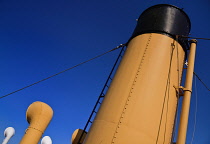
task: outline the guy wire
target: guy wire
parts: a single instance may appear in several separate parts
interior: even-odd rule
[[[158,143],[158,141],[160,130],[161,125],[163,116],[164,109],[166,98],[168,87],[168,86],[170,79],[171,68],[173,55],[174,50],[173,46],[172,49],[170,59],[169,67],[168,76],[167,80],[165,93],[164,97],[164,101],[163,102],[161,116],[159,125],[157,137],[156,142],[156,144]],[[165,137],[165,134],[164,132],[164,136]],[[164,140],[166,139],[164,138]]]
[[[195,93],[195,108],[194,121],[193,131],[192,135],[191,142],[190,144],[193,144],[194,137],[196,128],[197,116],[197,98],[198,100],[197,93],[197,87],[195,75],[194,74],[194,79]]]
[[[209,92],[210,90],[210,89],[202,80],[194,71],[194,74],[203,85]]]
[[[92,58],[82,62],[78,64],[64,70],[50,76],[36,82],[31,84],[19,89],[7,94],[0,97],[0,99],[8,96],[23,90],[37,84],[49,79],[63,73],[79,66],[93,60],[102,56],[108,53],[120,48],[124,46],[126,44],[120,44],[120,45],[108,51],[98,55]]]
[[[210,38],[205,38],[193,37],[185,36],[181,35],[177,35],[180,37],[187,38],[197,39],[206,40],[210,40]]]
[[[177,65],[178,79],[177,88],[178,86],[177,95],[177,103],[175,117],[175,122],[173,130],[173,136],[175,136],[175,134],[176,126],[178,122],[177,123],[178,119],[178,116],[179,112],[178,114],[179,101],[180,95],[179,90],[181,81],[180,83],[180,73],[179,58],[178,43],[178,35],[176,35],[176,41],[175,46],[177,50]]]

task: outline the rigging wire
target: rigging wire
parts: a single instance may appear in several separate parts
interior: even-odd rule
[[[208,84],[205,84],[199,76],[194,72],[194,74],[203,85],[209,92],[210,90],[210,88],[206,85]]]
[[[195,93],[195,108],[194,121],[193,132],[191,140],[191,143],[189,144],[193,144],[194,137],[196,128],[197,116],[197,98],[198,100],[197,93],[197,88],[195,75],[194,74],[194,79]]]
[[[168,91],[167,89],[168,92],[166,110],[166,119],[165,123],[164,136],[164,140],[163,144],[165,143],[166,128],[167,126],[168,110],[168,107],[170,95],[170,77],[169,75],[168,86]],[[176,40],[176,44],[174,40],[171,46],[172,48],[172,58],[173,56],[173,52],[176,47],[177,51],[177,64],[178,78],[178,88],[179,86],[179,63],[178,48],[177,42]],[[178,39],[177,35],[176,38]]]
[[[163,144],[165,144],[166,132],[167,122],[168,118],[167,120],[168,116],[168,109],[169,101],[170,95],[169,97],[170,93],[170,78],[169,76],[168,85],[168,89],[167,87],[168,94],[167,98],[166,111],[166,118],[164,132],[164,140]]]
[[[179,58],[178,43],[178,36],[176,36],[176,41],[175,45],[177,52],[177,67],[178,77],[177,82],[178,80],[177,87],[178,85],[178,90],[176,94],[177,94],[177,104],[176,108],[175,117],[173,129],[173,133],[172,142],[175,137],[175,134],[176,126],[178,122],[178,116],[179,112],[178,114],[178,108],[180,104],[179,103],[180,94],[179,90],[181,81],[179,80],[181,79],[180,76],[180,71]]]
[[[158,143],[158,142],[160,131],[162,121],[164,109],[167,95],[167,90],[169,89],[170,83],[171,68],[172,64],[172,61],[174,49],[172,46],[172,49],[169,63],[169,67],[168,76],[166,84],[166,88],[165,92],[164,97],[162,108],[161,116],[159,125],[158,132],[156,140],[156,144]],[[165,140],[165,131],[164,133],[164,142]]]
[[[1,99],[8,96],[23,90],[30,87],[42,82],[58,75],[70,70],[79,66],[93,60],[102,56],[106,54],[122,47],[126,45],[127,44],[120,44],[120,45],[108,51],[98,55],[92,58],[82,62],[78,64],[64,70],[50,76],[36,82],[31,84],[19,89],[7,94],[0,97],[0,99]]]
[[[193,37],[185,36],[181,35],[177,35],[180,37],[187,38],[199,39],[206,40],[210,40],[210,38],[205,38]]]

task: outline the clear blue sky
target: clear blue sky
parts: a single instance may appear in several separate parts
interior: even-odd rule
[[[145,9],[153,5],[165,3],[175,5],[181,8],[190,16],[192,27],[190,36],[199,37],[210,37],[210,0],[196,0],[185,1],[177,0],[111,0],[102,1],[94,0],[27,0],[0,0],[0,64],[1,68],[0,73],[0,96],[4,95],[32,83],[56,73],[81,62],[111,49],[122,43],[126,43],[133,31],[136,24],[136,20]],[[54,117],[44,135],[49,135],[52,139],[54,144],[66,144],[70,143],[71,136],[74,130],[78,128],[83,128],[97,99],[116,58],[119,51],[115,51],[98,59],[55,77],[39,84],[0,100],[0,140],[2,142],[4,129],[9,126],[15,127],[16,135],[11,139],[10,144],[18,144],[23,135],[25,130],[28,126],[25,116],[26,110],[30,104],[36,101],[42,101],[50,105],[54,111]],[[203,144],[210,144],[209,132],[210,128],[210,107],[209,103],[210,99],[210,94],[197,79],[198,103],[197,123],[194,143]],[[196,73],[210,86],[210,70],[209,66],[210,58],[210,41],[199,40],[198,43],[195,69]],[[193,93],[187,140],[189,144],[192,136],[194,120],[195,104],[195,94]]]

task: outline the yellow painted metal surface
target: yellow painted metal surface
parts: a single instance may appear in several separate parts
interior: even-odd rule
[[[78,144],[80,138],[82,134],[83,133],[83,135],[80,141],[82,143],[84,140],[86,136],[87,132],[83,132],[85,133],[82,132],[85,130],[80,129],[76,129],[72,135],[71,142],[71,144]]]
[[[173,39],[165,35],[153,33],[149,34],[142,34],[132,39],[129,43],[126,51],[107,93],[85,140],[84,144],[165,144],[169,144],[171,140],[177,104],[177,96],[175,87],[179,87],[185,55],[183,48]]]
[[[180,120],[179,130],[178,133],[177,144],[185,144],[186,142],[186,138],[188,122],[189,112],[190,108],[190,104],[192,89],[192,85],[194,69],[194,65],[196,49],[196,45],[197,41],[195,40],[191,40],[190,52],[188,60],[188,65],[186,77],[185,86],[185,90],[183,98],[181,113]]]
[[[28,108],[26,113],[26,117],[29,124],[30,124],[28,128],[26,129],[25,134],[22,139],[20,143],[21,144],[38,144],[38,141],[39,143],[41,137],[48,125],[51,120],[53,115],[53,111],[50,106],[42,102],[37,102],[39,101],[32,103]]]

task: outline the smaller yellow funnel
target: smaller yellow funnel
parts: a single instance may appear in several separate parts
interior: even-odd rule
[[[76,129],[72,135],[71,142],[71,144],[78,144],[78,143],[80,139],[80,143],[84,143],[83,142],[87,134],[87,132],[83,132],[85,130],[80,129]],[[82,134],[83,133],[83,135],[81,139],[80,138]]]

